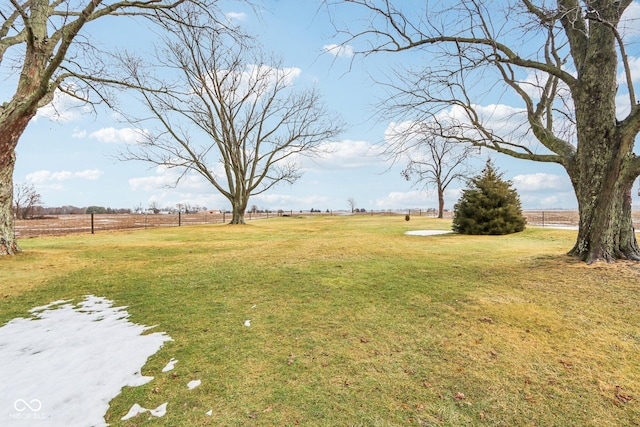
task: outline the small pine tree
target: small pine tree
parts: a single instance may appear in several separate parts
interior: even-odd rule
[[[489,159],[481,174],[468,180],[467,184],[468,188],[464,190],[460,199],[454,208],[453,231],[461,234],[482,235],[501,235],[524,231],[526,220],[522,214],[520,199],[511,182],[502,180],[502,173],[498,173]]]

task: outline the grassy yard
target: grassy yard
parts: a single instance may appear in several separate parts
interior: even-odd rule
[[[30,308],[63,299],[82,300],[86,294],[102,296],[128,307],[132,322],[156,326],[173,338],[145,366],[142,373],[156,378],[142,387],[126,388],[112,403],[106,418],[112,426],[242,426],[385,426],[406,425],[457,426],[640,426],[640,265],[628,263],[588,266],[565,257],[575,238],[575,231],[532,228],[511,236],[405,236],[406,230],[450,228],[449,220],[395,217],[347,217],[279,218],[257,221],[245,226],[209,225],[22,240],[20,256],[0,258],[0,324],[27,313]],[[166,417],[149,420],[143,416],[120,422],[134,402],[151,409],[169,401]],[[172,372],[159,372],[171,357],[180,360]],[[201,378],[202,386],[188,391],[186,382]]]

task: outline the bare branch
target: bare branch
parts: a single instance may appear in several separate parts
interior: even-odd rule
[[[234,221],[243,222],[242,216],[249,197],[267,191],[282,182],[294,183],[302,173],[295,159],[298,155],[311,155],[319,144],[337,135],[342,126],[340,120],[333,120],[322,105],[316,91],[295,91],[291,84],[300,70],[283,68],[282,63],[267,56],[249,39],[228,33],[222,28],[214,32],[198,25],[180,26],[165,23],[164,47],[156,53],[155,64],[142,67],[139,61],[126,62],[143,103],[151,114],[144,121],[145,125],[155,122],[158,126],[154,132],[148,133],[145,142],[129,149],[122,157],[128,159],[143,160],[178,168],[192,171],[202,176],[233,205]],[[172,70],[175,79],[171,81],[155,81],[153,77],[162,69]]]

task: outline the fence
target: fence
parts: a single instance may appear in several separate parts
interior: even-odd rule
[[[227,213],[212,214],[208,213],[199,213],[195,214],[81,214],[49,216],[43,218],[24,220],[16,220],[15,225],[15,233],[17,238],[31,237],[49,235],[61,235],[75,233],[94,233],[98,231],[151,228],[155,227],[221,223],[228,222],[231,218],[231,214]],[[265,218],[276,215],[267,213],[259,214],[246,213],[246,220]]]
[[[15,233],[17,238],[25,238],[50,235],[61,235],[75,233],[94,233],[98,231],[133,229],[138,229],[187,225],[223,223],[230,221],[231,213],[212,213],[204,212],[193,214],[97,214],[61,215],[37,219],[23,220],[17,220],[15,224]],[[277,216],[311,215],[315,216],[338,215],[373,216],[387,216],[404,215],[428,217],[436,217],[434,210],[408,209],[348,213],[343,211],[285,211],[257,213],[248,212],[244,215],[246,220],[268,219]],[[578,227],[578,211],[560,210],[547,211],[539,210],[523,211],[527,224],[546,227]],[[635,229],[640,228],[640,211],[634,211],[632,215]],[[448,211],[444,213],[445,218],[452,218],[454,212]]]

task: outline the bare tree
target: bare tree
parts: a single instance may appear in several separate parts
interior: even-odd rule
[[[443,218],[445,201],[444,196],[446,190],[451,183],[468,177],[470,172],[468,163],[468,159],[479,151],[478,149],[467,144],[462,144],[454,139],[439,136],[438,128],[434,128],[423,122],[407,122],[397,125],[388,138],[389,146],[386,153],[393,157],[395,161],[407,161],[407,167],[400,173],[408,181],[414,181],[415,185],[425,189],[435,188],[438,199],[438,218]]]
[[[103,84],[116,82],[110,79],[94,46],[82,32],[88,23],[109,16],[140,16],[156,20],[162,16],[172,20],[179,19],[178,15],[169,16],[164,13],[189,4],[199,4],[201,13],[214,13],[216,0],[79,0],[75,1],[63,0],[8,0],[0,4],[0,16],[3,21],[0,27],[0,66],[7,79],[2,83],[7,86],[14,83],[13,95],[0,105],[0,255],[15,254],[19,249],[14,237],[12,212],[13,198],[13,175],[15,160],[15,149],[22,134],[39,108],[51,102],[56,94],[63,94],[88,103],[91,92],[95,103],[107,100]]]
[[[347,199],[348,204],[352,213],[355,212],[357,204],[354,198],[352,197],[351,197]]]
[[[157,202],[156,201],[152,201],[149,205],[148,211],[149,210],[154,214],[159,214],[159,213],[161,210]]]
[[[22,183],[16,183],[14,191],[14,210],[16,218],[21,219],[26,219],[31,215],[35,207],[42,204],[42,200],[41,195],[37,192],[32,184]]]
[[[165,29],[164,46],[158,53],[155,64],[146,68],[136,61],[126,60],[136,78],[134,84],[141,88],[139,94],[151,117],[133,121],[148,126],[153,123],[157,129],[145,129],[143,141],[129,148],[121,157],[130,160],[140,160],[182,171],[178,181],[191,171],[199,174],[230,202],[232,209],[231,224],[243,224],[249,197],[266,192],[280,182],[292,183],[298,179],[301,171],[297,159],[302,155],[313,155],[321,144],[341,132],[342,120],[328,114],[315,90],[295,91],[292,83],[300,71],[294,68],[284,68],[281,61],[271,60],[249,39],[238,40],[236,33],[231,37],[223,31],[213,32],[201,26],[179,27],[167,25]],[[144,89],[152,86],[154,76],[171,74],[173,79],[156,82],[157,91]]]
[[[560,164],[570,177],[578,201],[580,220],[577,241],[570,254],[588,263],[621,259],[640,260],[640,254],[631,219],[631,192],[634,180],[640,175],[640,159],[633,150],[640,127],[640,105],[636,99],[628,47],[637,48],[637,44],[625,46],[623,14],[633,0],[607,0],[599,1],[559,0],[555,1],[513,0],[498,2],[487,0],[465,0],[455,3],[424,2],[424,10],[411,9],[415,4],[389,0],[346,0],[330,3],[337,7],[355,7],[367,17],[362,20],[352,20],[353,28],[344,29],[347,43],[366,43],[360,53],[417,51],[433,54],[431,63],[401,73],[402,81],[396,84],[387,106],[391,112],[427,122],[440,121],[443,136],[487,148],[518,158]],[[497,104],[489,108],[479,105],[487,94],[515,99],[519,104],[516,109]],[[628,100],[626,109],[617,111],[617,95]]]

